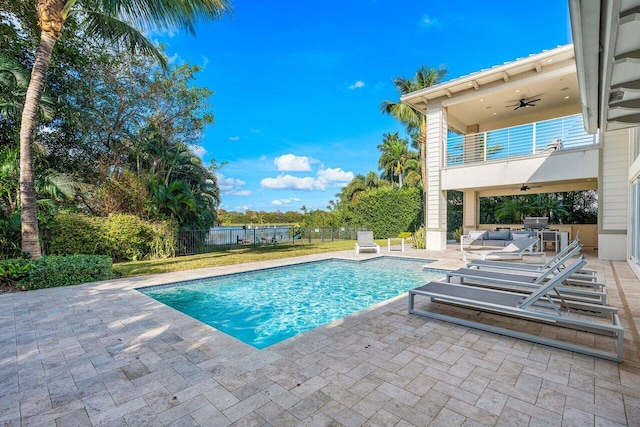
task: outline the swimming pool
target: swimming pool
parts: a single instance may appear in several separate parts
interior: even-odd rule
[[[399,295],[411,289],[445,276],[443,271],[424,268],[425,260],[388,257],[381,257],[363,261],[354,261],[333,259],[221,276],[173,284],[138,289],[143,293],[169,306],[257,348],[261,349]]]

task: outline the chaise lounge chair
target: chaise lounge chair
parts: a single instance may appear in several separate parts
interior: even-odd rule
[[[534,273],[540,274],[552,268],[560,269],[565,268],[568,262],[574,257],[579,254],[582,248],[582,244],[576,239],[551,258],[545,262],[540,263],[534,262],[528,263],[491,260],[476,260],[467,264],[468,268],[499,270],[506,270],[521,274]],[[594,270],[583,269],[575,274],[573,278],[591,281],[595,281],[598,273]]]
[[[515,240],[507,246],[499,250],[467,251],[462,251],[462,260],[466,262],[466,254],[471,254],[480,256],[481,260],[485,260],[489,256],[501,258],[505,257],[510,258],[521,259],[524,255],[537,256],[541,256],[544,261],[546,258],[546,252],[532,252],[533,248],[538,243],[538,239],[529,237],[531,238],[522,238]]]
[[[432,282],[409,291],[408,302],[408,313],[414,314],[530,341],[563,349],[619,362],[622,360],[624,328],[620,324],[616,307],[600,306],[599,308],[608,312],[606,319],[580,312],[579,316],[556,305],[549,294],[570,276],[581,269],[587,262],[581,257],[528,295],[509,291],[481,288],[445,282]],[[573,336],[583,343],[587,341],[578,334],[562,334],[552,335],[539,328],[541,335],[526,332],[522,321],[532,321],[551,326],[558,326],[613,338],[615,348],[612,352],[603,350],[604,339],[591,340],[597,348],[584,345],[577,342],[560,341],[560,337]],[[494,325],[484,313],[490,313],[518,319],[510,324],[511,328]],[[459,311],[451,315],[440,312],[440,304],[460,306],[473,311],[471,315]],[[429,310],[415,309],[415,296],[423,296],[429,298]],[[541,300],[547,300],[548,304],[540,305]],[[559,338],[549,338],[555,335]]]
[[[355,251],[357,255],[364,250],[372,250],[379,254],[381,250],[379,245],[375,243],[373,236],[373,231],[357,231],[357,241],[355,244]]]
[[[446,282],[451,282],[452,277],[458,278],[460,284],[484,287],[522,293],[529,293],[543,285],[568,267],[560,266],[556,268],[550,268],[542,272],[530,272],[499,270],[501,271],[482,270],[466,268],[446,272]],[[601,306],[606,304],[606,294],[604,290],[605,285],[591,280],[583,280],[577,272],[564,278],[554,289],[558,302],[567,307],[579,308],[582,302]],[[606,314],[606,310],[589,310],[602,314]],[[579,258],[584,260],[584,255]]]

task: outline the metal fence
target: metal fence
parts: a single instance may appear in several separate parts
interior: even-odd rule
[[[365,228],[343,227],[312,227],[311,228],[286,226],[247,227],[215,227],[208,230],[179,231],[176,252],[176,256],[192,255],[246,247],[255,247],[263,245],[297,245],[327,242],[338,240],[356,240],[358,230],[366,230]]]

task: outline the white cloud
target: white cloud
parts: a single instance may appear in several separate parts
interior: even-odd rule
[[[363,81],[359,80],[358,80],[347,88],[351,89],[351,90],[365,87],[365,83]]]
[[[288,189],[305,190],[310,191],[314,189],[315,178],[311,177],[307,177],[301,178],[282,174],[275,178],[265,178],[261,180],[261,186],[268,189]]]
[[[201,55],[202,61],[203,59],[202,70],[205,70],[210,61],[207,56],[203,55]]]
[[[236,141],[240,140],[240,137],[238,136],[233,136],[228,138],[230,139],[228,140],[232,141]]]
[[[253,194],[252,191],[248,190],[242,190],[238,191],[231,191],[226,194],[237,196],[241,196],[241,197],[245,196],[249,196]]]
[[[340,168],[329,168],[318,171],[318,181],[327,186],[336,186],[335,183],[347,183],[353,180],[354,176],[353,172],[348,172],[344,171]]]
[[[260,129],[250,129],[250,132],[256,134],[260,133]]]
[[[204,147],[197,145],[190,145],[189,148],[190,151],[202,159],[202,158],[206,153],[207,155],[207,151]]]
[[[309,177],[296,177],[286,174],[282,174],[275,178],[265,178],[261,180],[261,186],[264,188],[278,190],[288,189],[310,191],[323,191],[331,187],[342,187],[352,180],[354,176],[353,172],[346,172],[339,168],[319,169],[317,178]]]
[[[274,163],[277,167],[279,171],[311,171],[311,164],[319,162],[317,160],[309,157],[303,156],[296,156],[292,154],[285,154],[285,155],[278,157],[274,160]]]
[[[428,16],[429,15],[424,15],[421,21],[421,24],[426,27],[431,27],[438,26],[439,22],[437,18]]]
[[[283,199],[275,200],[271,201],[271,204],[278,206],[291,204],[292,203],[299,202],[302,200],[298,198],[287,198]]]
[[[247,183],[239,179],[227,177],[220,173],[216,173],[217,181],[218,186],[220,190],[228,194],[231,192],[238,192],[240,188]]]
[[[237,206],[233,209],[239,210],[246,211],[250,209],[250,206],[246,205],[241,205],[243,206]]]

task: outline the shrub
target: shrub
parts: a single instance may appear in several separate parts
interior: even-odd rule
[[[108,217],[91,217],[86,215],[74,213],[59,213],[50,223],[48,232],[51,237],[47,249],[47,253],[53,255],[96,254],[106,255],[116,260],[138,260],[146,258],[154,258],[174,256],[177,237],[177,225],[171,221],[152,222],[143,220],[133,215],[123,214],[115,214]]]
[[[31,260],[27,259],[7,259],[0,261],[0,284],[3,285],[17,286],[20,281],[28,276],[31,269]]]
[[[173,221],[160,221],[152,224],[153,232],[152,240],[150,244],[150,258],[160,258],[175,257],[178,234],[178,225]]]
[[[460,242],[461,238],[462,235],[464,234],[463,227],[458,227],[458,228],[454,230],[452,234],[452,238],[457,242]]]
[[[154,230],[152,225],[133,215],[121,214],[115,214],[110,216],[104,225],[105,237],[109,250],[108,254],[114,259],[119,260],[138,260],[142,259],[150,254],[150,248],[153,238]]]
[[[8,217],[2,217],[0,214],[0,258],[10,258],[19,257],[21,253],[21,248],[20,244],[21,238],[21,225],[20,212],[18,211],[13,213]]]
[[[373,231],[376,238],[382,238],[395,237],[400,233],[414,228],[417,221],[421,221],[420,217],[421,207],[421,197],[420,192],[417,188],[399,189],[385,187],[368,191],[357,198],[351,209],[353,213],[353,221],[355,225],[366,227]]]
[[[416,249],[426,249],[426,231],[424,226],[422,226],[417,230],[416,230],[412,237],[413,247]]]
[[[107,256],[99,255],[72,255],[70,256],[48,256],[36,260],[32,260],[30,271],[28,277],[20,282],[28,289],[37,289],[76,285],[82,283],[106,280],[113,278],[113,272],[111,259]]]
[[[104,254],[107,248],[104,236],[103,227],[104,218],[92,217],[81,214],[65,212],[60,212],[53,219],[49,226],[50,239],[48,243],[48,253],[52,255],[93,254]]]

